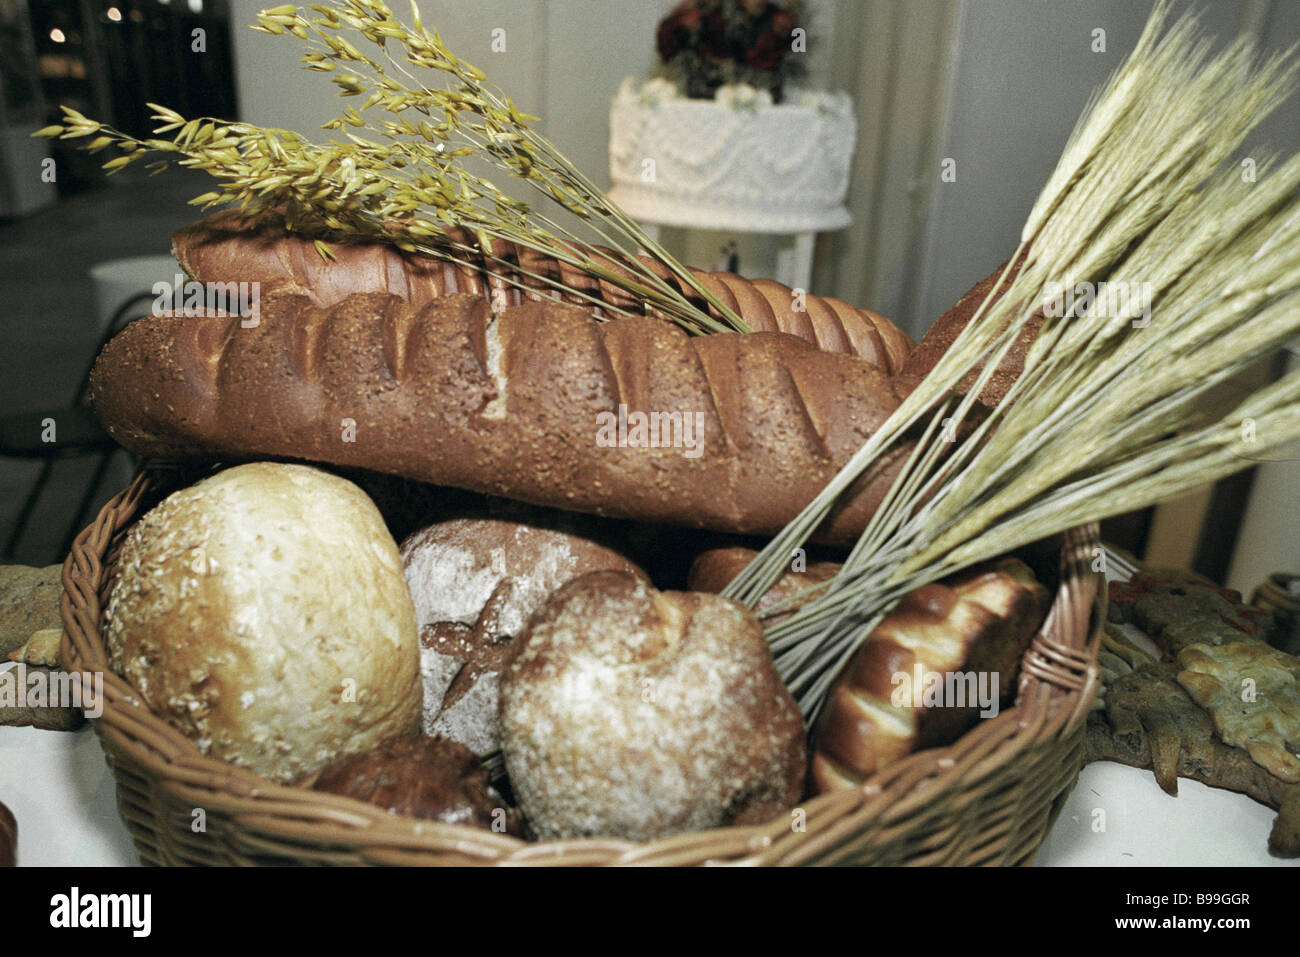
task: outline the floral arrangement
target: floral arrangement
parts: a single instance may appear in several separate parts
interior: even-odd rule
[[[781,102],[785,81],[803,71],[800,57],[791,55],[805,49],[806,39],[799,22],[799,3],[795,0],[682,0],[657,27],[657,50],[670,77],[692,98],[712,99],[720,87],[745,85],[768,94],[774,102]]]

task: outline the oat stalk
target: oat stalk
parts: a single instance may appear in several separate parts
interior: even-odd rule
[[[323,127],[342,136],[320,145],[292,131],[202,117],[189,119],[161,105],[149,104],[159,125],[153,138],[138,139],[64,107],[64,122],[38,131],[38,136],[85,140],[92,153],[114,146],[120,154],[103,165],[111,174],[152,155],[162,155],[148,164],[155,173],[175,164],[208,172],[222,185],[190,201],[204,208],[237,203],[246,216],[281,208],[291,229],[358,240],[390,242],[402,249],[470,265],[483,258],[492,270],[519,287],[518,266],[492,255],[493,239],[517,243],[618,288],[692,332],[751,331],[741,319],[600,190],[531,124],[538,119],[521,112],[509,97],[489,86],[482,71],[452,54],[435,31],[427,29],[413,0],[410,26],[398,20],[382,0],[337,0],[302,7],[289,3],[260,12],[255,29],[273,35],[290,35],[304,42],[303,68],[328,75],[343,97],[363,97]],[[483,159],[583,221],[607,248],[594,250],[567,227],[535,206],[507,195],[488,178],[469,171],[465,159]],[[527,274],[529,279],[550,285],[565,295],[595,302],[593,297],[550,275]],[[469,231],[472,243],[446,234],[453,226]],[[616,305],[599,303],[602,314],[627,312]],[[637,256],[642,252],[659,266],[657,270]]]

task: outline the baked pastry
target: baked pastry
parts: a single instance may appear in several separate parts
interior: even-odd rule
[[[277,285],[309,297],[318,307],[332,307],[357,292],[392,294],[418,307],[443,296],[460,293],[479,296],[502,307],[553,300],[559,293],[537,276],[558,279],[577,292],[636,314],[646,311],[645,303],[618,287],[529,248],[495,239],[492,262],[466,254],[464,266],[420,254],[408,254],[387,243],[330,242],[333,260],[325,260],[315,251],[313,238],[285,231],[283,215],[270,211],[245,220],[236,209],[211,215],[181,229],[172,238],[173,255],[189,277],[200,282],[259,282],[265,290]],[[753,330],[795,334],[824,351],[855,354],[887,374],[897,373],[914,345],[910,337],[883,316],[833,298],[796,293],[790,288],[770,280],[749,280],[731,273],[690,271]],[[717,316],[678,276],[647,257],[641,260],[666,282]],[[477,247],[477,239],[462,231],[448,230],[449,238]],[[592,311],[592,301],[574,293],[566,301]],[[518,284],[507,282],[500,273],[507,268]],[[605,260],[610,269],[622,270],[614,259]],[[596,247],[597,258],[608,251]]]
[[[96,412],[113,438],[140,455],[186,459],[286,457],[359,467],[564,509],[747,534],[774,534],[811,501],[911,391],[913,381],[887,376],[859,358],[823,352],[793,336],[776,333],[688,335],[665,321],[640,317],[598,323],[584,310],[556,303],[527,303],[495,315],[480,296],[443,296],[418,310],[389,295],[358,294],[325,311],[301,296],[269,292],[262,297],[260,322],[243,329],[238,318],[151,316],[134,321],[103,349],[91,377]],[[886,493],[914,443],[906,440],[888,449],[855,485],[855,492],[817,534],[838,543],[854,540]]]
[[[420,632],[424,703],[423,732],[428,735],[441,734],[483,755],[499,748],[497,713],[499,671],[513,639],[521,633],[532,615],[559,586],[580,575],[603,569],[620,570],[644,578],[640,569],[615,552],[579,535],[535,524],[497,519],[459,518],[434,524],[408,537],[401,547],[401,557]]]
[[[505,802],[490,783],[488,771],[470,750],[446,738],[411,735],[385,743],[365,753],[344,756],[320,771],[310,785],[314,790],[350,797],[379,806],[394,814],[440,821],[449,824],[472,826],[514,835],[520,834],[519,813]]]
[[[1295,659],[1284,655],[1275,663],[1261,664],[1280,652],[1244,635],[1241,625],[1250,625],[1254,610],[1246,608],[1238,626],[1223,618],[1209,620],[1208,642],[1185,645],[1175,660],[1159,660],[1146,648],[1149,637],[1129,622],[1106,622],[1099,659],[1103,683],[1088,719],[1084,762],[1107,760],[1152,770],[1160,787],[1172,796],[1178,794],[1178,777],[1192,778],[1207,785],[1239,792],[1278,811],[1268,842],[1270,853],[1285,857],[1300,856],[1300,782],[1295,782],[1287,740],[1294,746],[1296,701],[1294,679]],[[1122,617],[1132,610],[1132,603],[1156,591],[1160,619],[1169,622],[1184,617],[1176,613],[1171,591],[1180,591],[1188,608],[1224,607],[1225,591],[1186,574],[1142,574],[1129,583],[1111,583],[1112,607]],[[1226,641],[1213,641],[1217,630]],[[1240,646],[1250,646],[1243,656]]]
[[[1009,557],[969,569],[911,592],[881,622],[834,683],[815,731],[811,778],[817,793],[856,785],[890,763],[914,751],[954,741],[981,717],[995,715],[1001,703],[1013,695],[1019,662],[1047,612],[1050,596],[1023,561]]]
[[[196,742],[200,750],[278,781],[294,781],[342,754],[361,751],[416,729],[421,707],[417,629],[396,546],[371,502],[352,484],[315,468],[255,462],[226,470],[173,494],[139,520],[124,539],[107,610],[104,636],[111,667],[131,684],[153,712]]]
[[[501,679],[502,747],[507,771],[521,809],[540,840],[598,835],[645,841],[681,831],[765,821],[793,806],[801,796],[806,764],[805,733],[799,709],[777,676],[758,620],[743,606],[719,596],[687,592],[659,592],[633,574],[605,570],[570,581],[535,616]]]

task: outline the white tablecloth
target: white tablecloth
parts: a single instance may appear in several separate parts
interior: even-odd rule
[[[1105,865],[1211,866],[1295,864],[1269,857],[1265,842],[1275,813],[1245,797],[1181,780],[1177,799],[1160,791],[1151,773],[1104,762],[1086,767],[1066,806],[1035,859],[1038,866]],[[96,866],[137,864],[132,843],[116,812],[114,784],[94,733],[87,726],[74,733],[0,727],[0,800],[11,808],[19,825],[19,863],[23,865]]]

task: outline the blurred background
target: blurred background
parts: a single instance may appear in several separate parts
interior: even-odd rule
[[[147,290],[173,230],[195,217],[185,200],[210,188],[200,174],[104,176],[94,158],[29,133],[58,119],[60,103],[138,136],[150,132],[146,101],[161,102],[186,115],[209,115],[310,132],[341,109],[326,78],[297,69],[298,42],[250,31],[262,0],[0,0],[0,303],[0,537],[8,543],[3,561],[45,564],[61,559],[68,534],[129,479],[133,465],[124,453],[106,459],[90,424],[84,425],[84,454],[53,461],[30,438],[48,411],[78,404],[84,376],[113,313],[132,291]],[[1091,93],[1130,51],[1152,7],[1143,0],[804,0],[800,14],[808,32],[803,87],[845,91],[853,100],[857,129],[847,203],[852,225],[816,235],[809,289],[882,312],[915,337],[1014,250],[1022,223]],[[672,0],[423,0],[424,18],[458,54],[483,69],[598,186],[609,187],[610,102],[625,77],[647,77],[657,68],[656,28],[673,6]],[[1300,571],[1300,547],[1291,531],[1300,503],[1297,462],[1267,464],[1182,500],[1110,523],[1110,537],[1153,563],[1191,567],[1249,594],[1269,571]],[[739,271],[750,278],[780,273],[791,237],[664,226],[660,237],[688,264],[714,269],[732,242]],[[1300,5],[1289,0],[1218,0],[1197,5],[1207,30],[1225,39],[1245,30],[1267,48],[1281,51],[1300,40]],[[1258,130],[1251,157],[1300,151],[1300,98],[1295,98]],[[1282,355],[1233,387],[1242,390],[1279,373],[1292,356]]]

